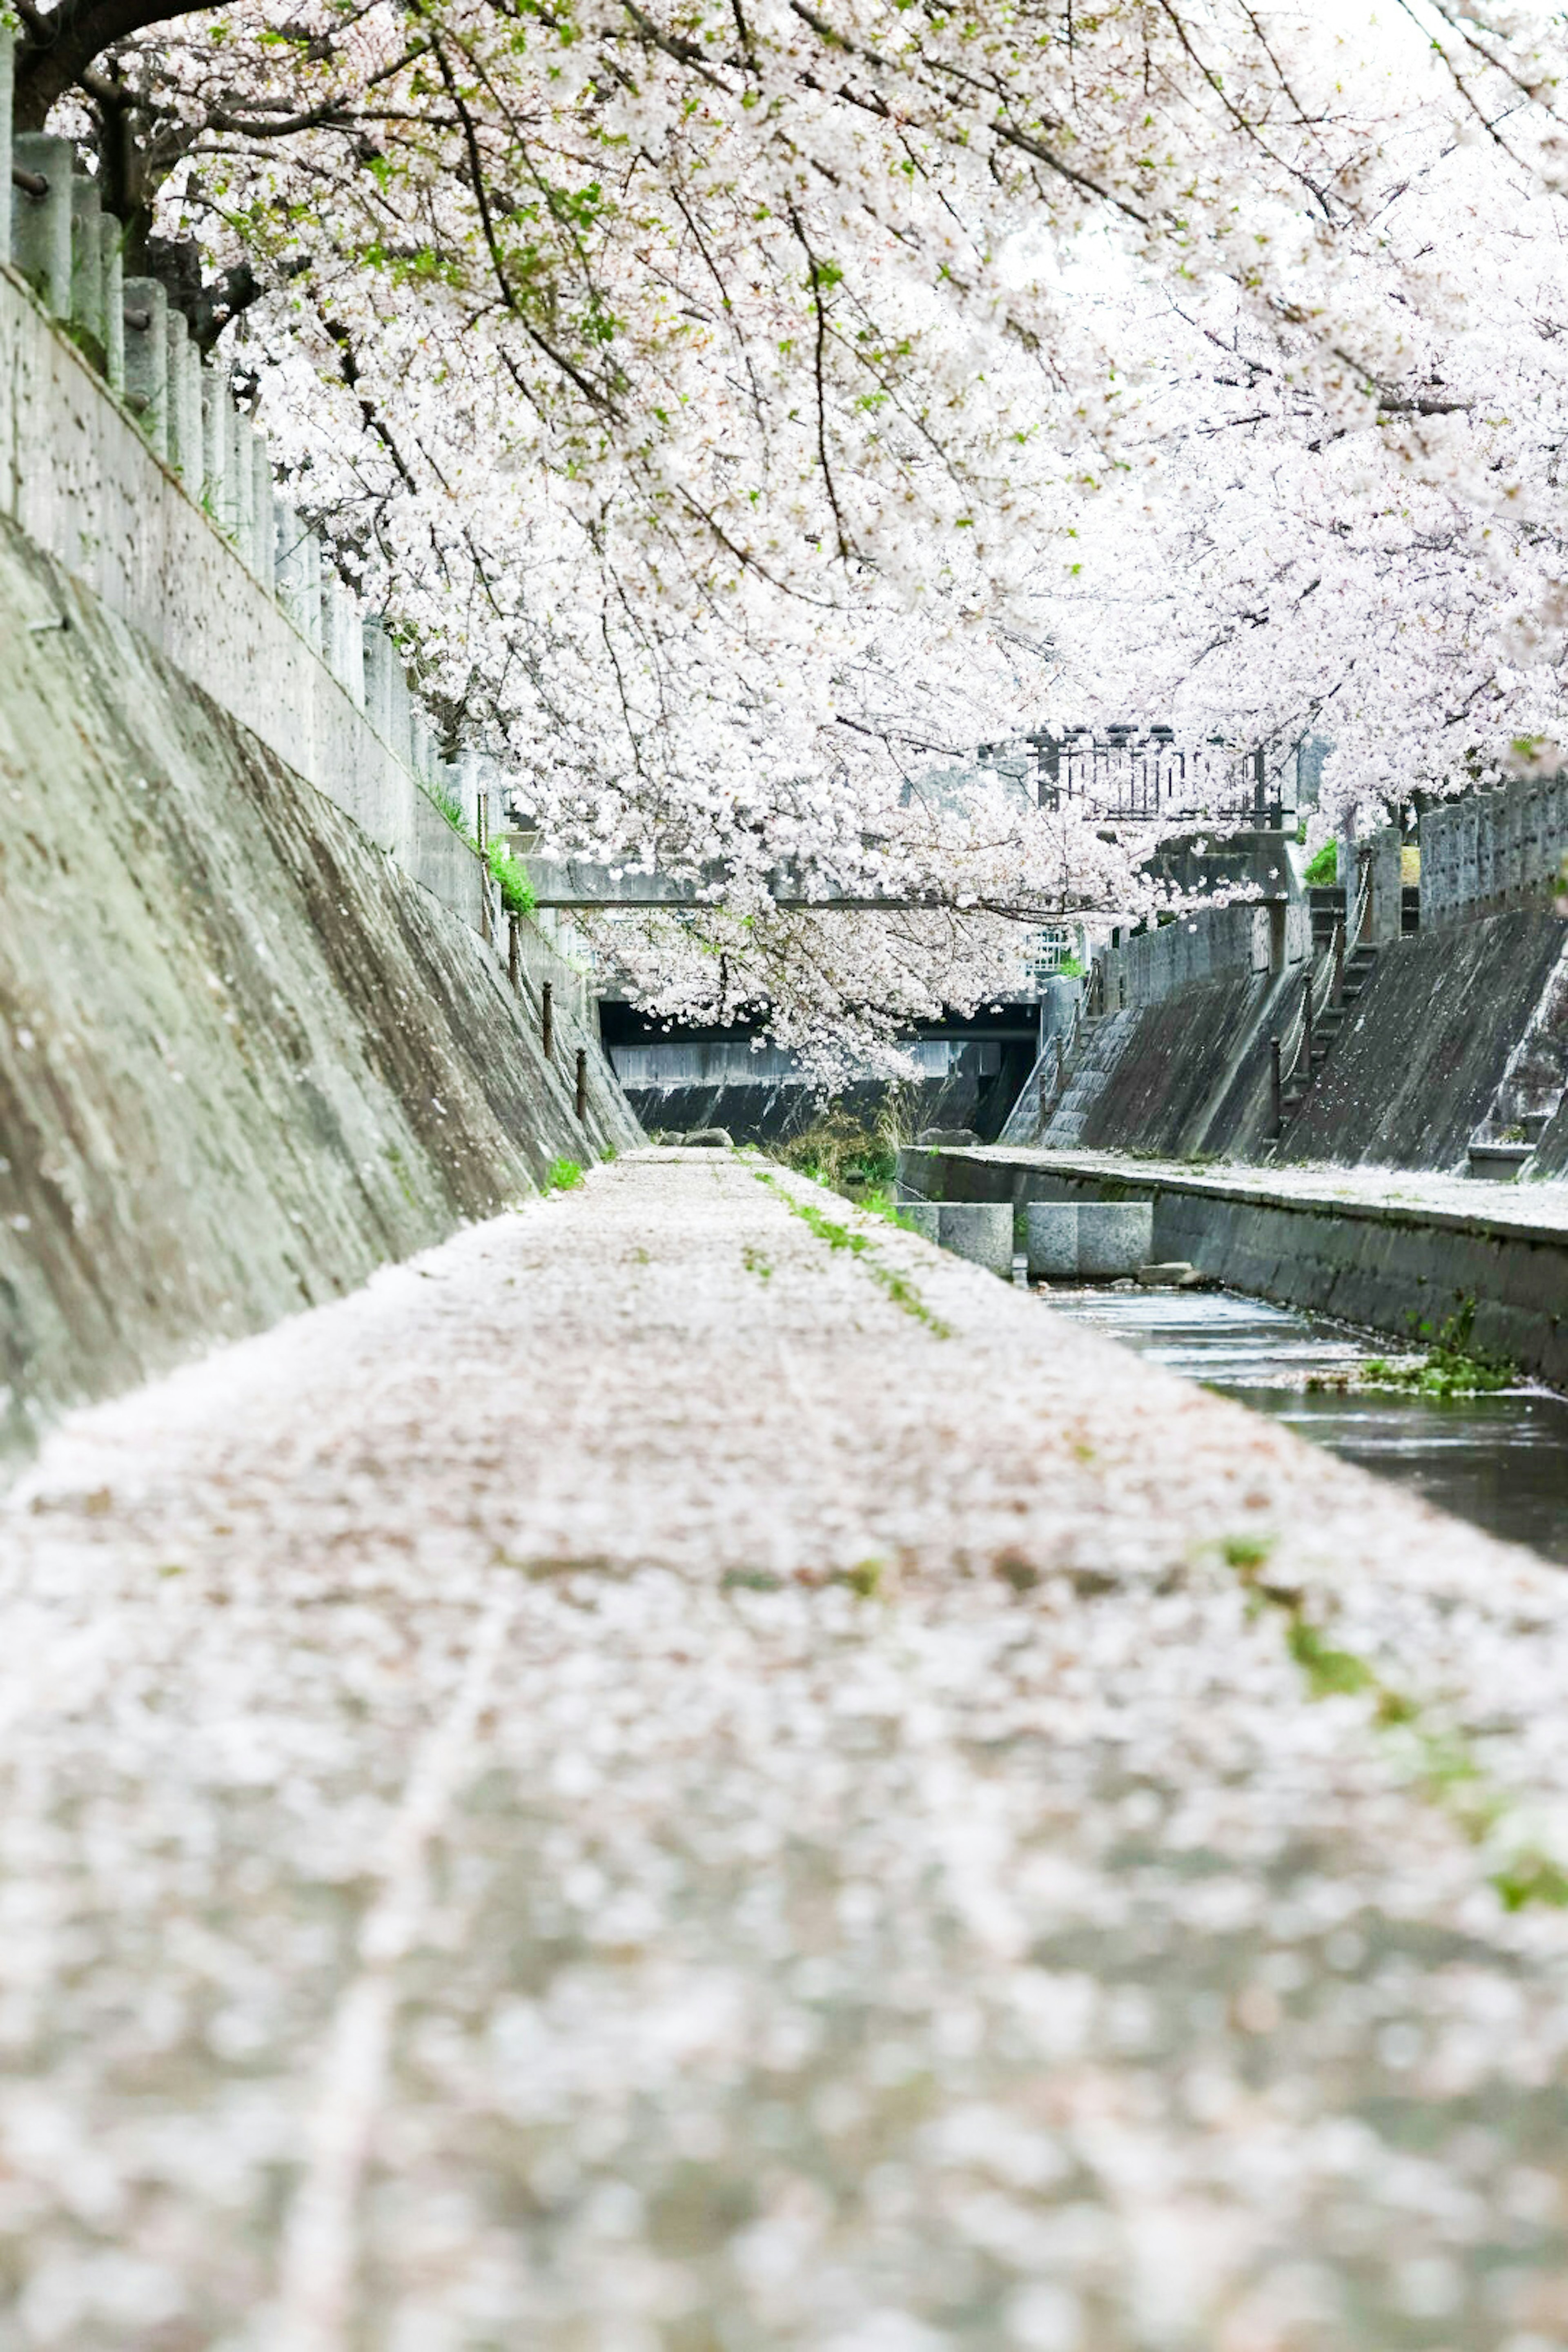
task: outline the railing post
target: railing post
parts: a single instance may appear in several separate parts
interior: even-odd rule
[[[547,981],[542,986],[542,1042],[543,1055],[548,1060],[552,1058],[553,1044],[553,997],[552,983]]]
[[[514,914],[510,914],[508,919],[509,926],[508,954],[509,979],[514,992],[521,993],[521,951],[519,918]]]
[[[585,1048],[580,1047],[576,1050],[575,1066],[575,1111],[579,1122],[585,1121],[587,1108],[587,1054]]]
[[[1346,922],[1342,916],[1336,919],[1333,944],[1333,960],[1332,1003],[1337,1007],[1342,1005]]]
[[[1284,1123],[1283,1089],[1281,1062],[1281,1039],[1276,1035],[1270,1042],[1271,1082],[1271,1106],[1273,1132],[1276,1138],[1282,1134]]]
[[[1312,1081],[1313,1018],[1313,982],[1310,967],[1304,983],[1303,1019],[1303,1072],[1305,1084],[1310,1087]]]

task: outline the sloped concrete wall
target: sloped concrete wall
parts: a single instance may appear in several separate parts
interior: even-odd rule
[[[0,1458],[15,1459],[62,1405],[124,1387],[216,1340],[258,1329],[532,1190],[557,1154],[584,1161],[638,1139],[638,1129],[595,1043],[559,1008],[555,1059],[542,1060],[536,998],[513,995],[496,956],[384,850],[11,525],[0,520]],[[574,1116],[574,1059],[579,1044],[589,1051],[588,1117]]]
[[[1522,908],[1426,931],[1383,948],[1370,987],[1356,1004],[1320,1079],[1286,1133],[1275,1156],[1284,1160],[1359,1162],[1431,1169],[1463,1169],[1471,1134],[1487,1116],[1516,1045],[1525,1034],[1563,944],[1563,925],[1550,910]]]
[[[1117,1034],[1106,1074],[1086,1101],[1072,1148],[1142,1150],[1180,1156],[1200,1153],[1248,1157],[1265,1145],[1270,1130],[1269,1036],[1285,1027],[1300,980],[1294,971],[1278,978],[1234,966],[1214,977],[1193,982],[1115,1019]],[[1052,1128],[1039,1139],[1054,1145],[1068,1140]]]

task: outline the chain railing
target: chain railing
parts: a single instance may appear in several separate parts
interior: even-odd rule
[[[1275,1135],[1283,1131],[1286,1093],[1300,1078],[1304,1090],[1311,1086],[1314,1031],[1325,1010],[1342,1003],[1346,954],[1362,943],[1372,897],[1372,860],[1364,856],[1359,860],[1358,885],[1352,915],[1336,917],[1332,940],[1321,958],[1315,961],[1305,976],[1296,1009],[1283,1035],[1271,1040],[1271,1077]]]

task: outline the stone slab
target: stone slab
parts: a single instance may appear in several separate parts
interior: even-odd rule
[[[1011,1205],[942,1202],[939,1205],[938,1237],[942,1249],[1009,1280],[1012,1273],[1014,1221]]]

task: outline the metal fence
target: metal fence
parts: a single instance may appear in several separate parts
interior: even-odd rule
[[[1027,737],[1034,795],[1044,809],[1079,804],[1089,814],[1124,822],[1168,822],[1188,817],[1265,829],[1279,829],[1295,812],[1295,747],[1259,746],[1243,752],[1216,740],[1194,748],[1177,744],[1173,729],[1157,725],[1142,731],[1111,726],[1102,736],[1085,729]],[[994,747],[982,747],[982,760],[992,764],[1007,756]]]

